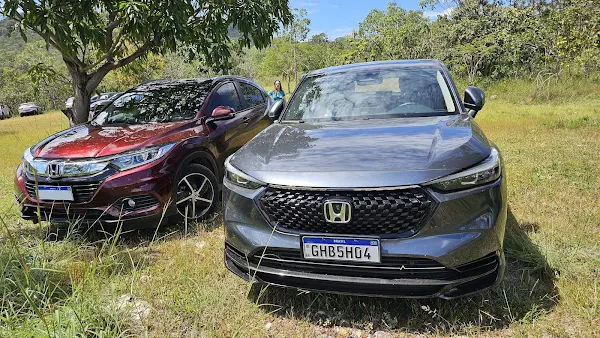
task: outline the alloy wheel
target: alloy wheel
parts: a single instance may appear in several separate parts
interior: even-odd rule
[[[213,185],[209,179],[204,175],[200,173],[192,173],[183,177],[179,182],[177,188],[177,196],[176,203],[178,213],[183,217],[189,220],[197,220],[205,215],[210,209],[214,201],[215,193]]]

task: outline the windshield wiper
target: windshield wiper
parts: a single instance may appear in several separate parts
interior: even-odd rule
[[[305,123],[305,121],[303,120],[282,120],[281,123]]]

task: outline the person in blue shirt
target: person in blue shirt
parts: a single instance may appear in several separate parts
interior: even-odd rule
[[[274,83],[274,89],[272,90],[268,93],[271,98],[273,102],[275,102],[279,100],[284,100],[285,103],[285,93],[282,89],[281,86],[281,82],[277,79]]]

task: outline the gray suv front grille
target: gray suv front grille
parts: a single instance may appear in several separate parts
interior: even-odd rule
[[[265,211],[273,225],[283,230],[289,230],[302,233],[322,233],[364,235],[410,235],[416,233],[422,225],[425,217],[433,207],[434,203],[426,192],[421,187],[393,190],[369,191],[333,191],[297,190],[269,187],[260,199]],[[351,220],[347,223],[331,223],[326,220],[324,212],[324,203],[328,200],[341,200],[347,200],[351,207]]]

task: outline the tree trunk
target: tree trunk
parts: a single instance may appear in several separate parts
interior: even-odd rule
[[[73,126],[87,122],[89,113],[91,97],[91,91],[88,90],[88,83],[90,79],[87,73],[80,71],[76,65],[65,59],[66,64],[72,80],[72,86],[74,94],[74,98],[72,110],[72,114],[70,114],[70,125]]]
[[[80,86],[76,86],[73,104],[73,121],[70,121],[71,125],[75,125],[84,123],[88,121],[91,99],[91,93],[88,93],[85,89],[85,83],[81,89]]]
[[[92,94],[96,89],[104,77],[112,68],[108,67],[103,67],[92,74],[88,74],[85,72],[79,70],[77,66],[72,64],[65,60],[68,69],[72,79],[72,85],[74,93],[74,98],[71,118],[70,121],[71,126],[84,123],[88,121]]]
[[[294,44],[293,47],[293,58],[294,76],[294,80],[297,86],[298,79],[297,78],[297,63],[296,48],[296,44]],[[289,92],[289,87],[288,90]]]

